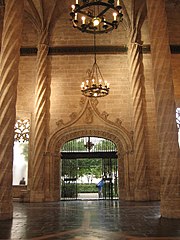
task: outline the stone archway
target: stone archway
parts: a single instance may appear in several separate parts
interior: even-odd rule
[[[133,200],[133,177],[134,173],[133,152],[133,148],[132,133],[127,131],[122,125],[121,121],[117,118],[116,122],[112,122],[107,119],[108,114],[104,112],[100,113],[97,108],[97,101],[92,100],[88,100],[84,101],[82,110],[79,114],[73,113],[71,119],[68,123],[64,124],[62,120],[58,121],[57,124],[58,128],[51,136],[48,143],[45,158],[46,171],[45,172],[45,184],[46,188],[45,193],[45,201],[58,201],[60,198],[60,162],[61,157],[60,154],[60,150],[64,143],[70,140],[81,137],[88,136],[93,136],[98,137],[105,138],[115,143],[117,147],[118,163],[118,171],[120,176],[119,181],[120,190],[121,194],[120,198],[126,200]]]

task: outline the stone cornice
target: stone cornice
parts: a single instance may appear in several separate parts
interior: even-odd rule
[[[58,46],[60,47],[49,47],[48,55],[77,55],[94,54],[94,50],[93,46],[66,46],[62,47]],[[123,45],[121,46],[97,46],[96,49],[97,54],[127,54],[128,48],[127,46]],[[37,48],[35,47],[22,47],[20,50],[21,57],[22,56],[33,56],[37,55]],[[142,45],[144,46],[140,46],[140,49],[141,53],[146,54],[150,54],[151,50],[150,49],[150,45]],[[171,53],[174,54],[180,54],[180,45],[170,45]]]
[[[48,55],[79,55],[90,54],[94,54],[94,47],[92,46],[58,46],[56,47],[49,47],[49,50]],[[96,53],[103,54],[126,54],[127,52],[127,47],[125,46],[97,46],[96,49]],[[20,50],[21,55],[23,56],[36,55],[37,53],[37,48],[35,47],[22,47]]]

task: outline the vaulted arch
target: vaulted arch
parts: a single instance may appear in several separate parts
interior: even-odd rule
[[[133,181],[129,182],[130,176],[132,180],[133,172],[133,134],[126,129],[122,126],[122,122],[118,119],[114,122],[108,120],[108,115],[106,112],[100,113],[97,108],[98,100],[85,100],[82,97],[81,101],[82,105],[82,110],[78,113],[74,113],[71,115],[71,119],[68,123],[64,123],[61,119],[57,123],[57,128],[54,132],[50,137],[47,145],[46,158],[46,173],[48,173],[46,177],[46,190],[45,199],[49,201],[50,200],[59,200],[60,194],[59,184],[56,183],[60,178],[60,161],[61,157],[60,150],[64,143],[72,139],[80,137],[88,136],[92,136],[104,138],[110,140],[116,144],[117,148],[118,161],[120,177],[119,179],[120,183],[119,185],[121,188],[121,198],[126,199],[133,199]]]

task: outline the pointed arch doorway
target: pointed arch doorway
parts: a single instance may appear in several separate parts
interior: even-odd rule
[[[63,145],[61,151],[61,188],[61,200],[87,200],[108,199],[112,200],[118,198],[118,169],[117,152],[116,145],[111,141],[107,139],[103,138],[90,136],[78,138],[70,140]],[[100,181],[102,184],[101,186],[97,186]]]
[[[48,139],[46,151],[44,155],[45,161],[45,172],[44,170],[45,178],[44,180],[45,184],[45,189],[44,196],[45,201],[59,201],[61,198],[61,193],[62,191],[60,182],[61,180],[61,174],[60,169],[62,168],[61,149],[65,143],[74,139],[87,136],[93,137],[94,136],[101,138],[107,139],[111,141],[116,144],[117,149],[118,175],[118,186],[119,194],[118,198],[124,200],[134,200],[134,171],[133,136],[133,132],[129,130],[124,127],[122,121],[118,118],[114,121],[108,120],[108,114],[104,111],[101,113],[98,108],[98,103],[97,99],[86,99],[82,98],[80,102],[81,109],[78,114],[75,112],[70,115],[70,120],[66,123],[61,119],[56,122],[57,127]]]

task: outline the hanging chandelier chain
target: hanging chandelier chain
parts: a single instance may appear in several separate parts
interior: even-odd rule
[[[81,91],[84,96],[89,97],[101,97],[105,96],[109,94],[109,83],[104,80],[99,67],[97,63],[97,55],[96,38],[96,34],[100,34],[109,32],[117,28],[119,24],[122,20],[123,15],[121,11],[122,7],[120,5],[120,0],[74,0],[75,4],[71,6],[72,9],[70,14],[72,18],[73,27],[76,28],[82,32],[90,33],[94,35],[93,37],[94,47],[93,45],[94,55],[94,63],[91,70],[88,69],[86,79],[81,85]]]
[[[94,40],[94,62],[96,63],[97,62],[96,55],[97,54],[96,51],[97,51],[96,46],[96,36],[95,32],[93,36]]]

